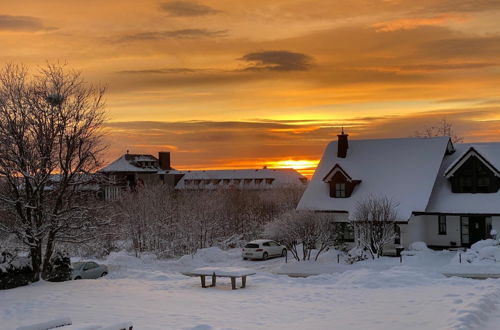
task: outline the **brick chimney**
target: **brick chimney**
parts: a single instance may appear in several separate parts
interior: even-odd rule
[[[171,170],[170,156],[170,152],[159,152],[158,158],[159,160],[159,165],[162,170]]]
[[[346,158],[348,147],[348,134],[345,134],[343,128],[341,134],[338,135],[338,144],[337,157],[340,158]]]

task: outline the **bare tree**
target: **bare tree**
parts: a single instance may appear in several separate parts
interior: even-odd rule
[[[422,131],[415,131],[414,137],[421,138],[428,138],[444,136],[450,137],[453,143],[462,143],[465,139],[461,136],[457,135],[453,128],[453,124],[450,122],[448,122],[446,118],[443,118],[438,125],[434,126],[427,127]]]
[[[123,227],[123,232],[118,234],[120,239],[127,238],[131,240],[132,247],[137,257],[142,253],[154,251],[162,255],[169,255],[172,248],[177,229],[177,225],[175,221],[176,207],[171,187],[157,184],[159,185],[150,185],[124,195],[116,204],[116,208],[115,212],[119,215],[118,221]]]
[[[330,247],[334,245],[337,240],[338,234],[334,218],[330,215],[311,212],[298,212],[294,210],[283,214],[274,221],[271,222],[266,226],[265,235],[285,245],[292,255],[297,261],[304,260],[310,260],[312,251],[317,250],[315,257],[316,261],[320,254]],[[299,254],[299,246],[302,245],[302,250]]]
[[[372,258],[379,257],[383,254],[384,248],[388,245],[393,243],[396,236],[395,227],[397,219],[396,207],[399,205],[385,196],[381,197],[370,196],[365,199],[357,203],[351,223],[353,225],[356,235],[356,240],[359,247],[370,252]]]
[[[87,234],[99,223],[95,221],[95,210],[88,207],[86,201],[93,176],[88,175],[99,167],[98,157],[103,150],[101,129],[104,118],[103,88],[99,88],[86,84],[79,73],[65,70],[64,66],[48,64],[35,75],[30,75],[25,67],[11,64],[5,66],[0,72],[0,175],[6,186],[0,193],[0,206],[8,213],[8,220],[0,220],[0,230],[15,234],[29,249],[35,282],[47,270],[57,242],[64,241],[78,241],[88,238]]]

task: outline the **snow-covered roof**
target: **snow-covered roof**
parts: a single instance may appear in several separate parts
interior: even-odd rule
[[[249,169],[227,170],[208,170],[178,171],[184,175],[175,187],[179,189],[215,188],[221,186],[225,186],[255,188],[260,188],[293,185],[298,185],[305,184],[308,179],[293,169],[265,169]]]
[[[496,169],[500,169],[500,143],[478,143],[474,144],[455,144],[456,152],[445,157],[440,170],[426,211],[431,213],[482,214],[500,214],[500,191],[496,193],[453,193],[451,189],[451,184],[444,175],[449,170],[472,149],[476,151]]]
[[[158,166],[158,161],[154,156],[148,155],[137,155],[125,154],[105,167],[98,171],[103,173],[116,172],[143,172],[152,173],[157,172],[161,170]],[[155,162],[155,166],[139,166],[139,162],[148,162],[152,163]]]
[[[500,164],[500,155],[497,148],[495,148],[494,144],[488,143],[490,144],[470,144],[462,145],[465,147],[461,154],[447,167],[444,173],[447,178],[450,178],[454,173],[457,170],[472,156],[476,157],[482,161],[484,165],[490,169],[496,176],[500,176],[500,172],[497,167],[492,164]]]
[[[424,212],[428,204],[439,169],[440,170],[443,158],[447,151],[450,151],[451,143],[447,137],[439,137],[427,139],[408,138],[392,139],[360,140],[350,140],[346,158],[337,158],[337,141],[333,141],[327,146],[320,162],[296,209],[303,210],[328,211],[347,212],[352,215],[358,203],[372,195],[388,197],[398,204],[397,211],[399,220],[408,220],[414,212]],[[349,198],[331,198],[329,192],[329,183],[322,181],[337,164],[354,180],[361,180]]]

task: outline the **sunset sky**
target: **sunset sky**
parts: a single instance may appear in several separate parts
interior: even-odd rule
[[[409,137],[417,130],[435,124],[444,118],[453,123],[456,131],[468,142],[500,140],[500,0],[209,0],[190,1],[122,0],[0,0],[0,63],[21,62],[34,69],[48,61],[61,61],[82,72],[88,81],[107,85],[108,137],[110,145],[106,160],[112,160],[128,150],[134,153],[156,153],[160,150],[172,150],[173,166],[179,169],[214,168],[246,168],[279,165],[300,167],[317,161],[328,141],[335,139],[342,124],[351,138]]]

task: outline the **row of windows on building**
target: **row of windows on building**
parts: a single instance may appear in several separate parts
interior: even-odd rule
[[[241,185],[239,184],[248,185],[272,185],[275,178],[267,178],[265,179],[188,179],[184,180],[185,185],[189,186],[212,185]]]

